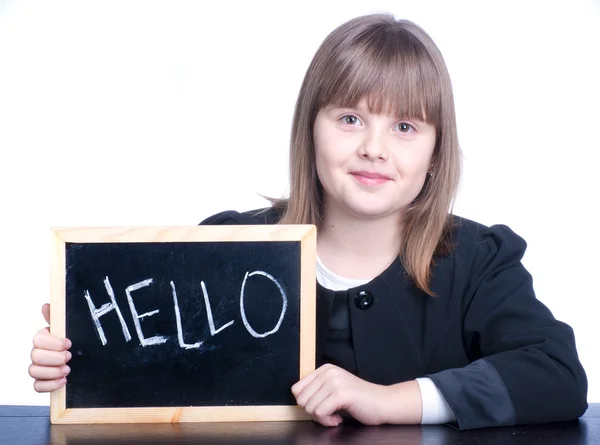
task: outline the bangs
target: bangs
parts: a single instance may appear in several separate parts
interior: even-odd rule
[[[330,105],[346,108],[355,108],[361,100],[366,99],[369,110],[377,114],[388,114],[400,118],[408,118],[422,120],[437,127],[441,118],[441,85],[435,65],[426,48],[408,31],[401,29],[392,29],[379,27],[357,36],[353,41],[344,42],[343,50],[336,54],[325,69],[320,90],[317,97],[317,110]]]

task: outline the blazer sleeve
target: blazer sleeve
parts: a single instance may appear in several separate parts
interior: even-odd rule
[[[463,300],[463,342],[471,363],[463,368],[445,370],[428,376],[435,382],[456,415],[458,428],[462,430],[485,427],[572,420],[582,415],[587,409],[587,378],[577,354],[573,330],[566,324],[555,319],[549,309],[535,298],[531,276],[521,263],[526,247],[526,242],[506,226],[498,225],[486,229],[473,244],[474,252],[470,277]]]
[[[280,216],[277,209],[273,207],[269,207],[265,208],[257,209],[241,212],[233,210],[226,210],[210,216],[201,221],[198,225],[256,225],[267,224],[265,225],[275,224]]]
[[[210,216],[201,221],[198,225],[233,225],[237,224],[238,216],[239,218],[239,212],[231,210],[227,210]]]

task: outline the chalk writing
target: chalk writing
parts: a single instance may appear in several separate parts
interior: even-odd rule
[[[287,307],[287,298],[284,291],[278,281],[268,273],[261,271],[256,271],[251,273],[246,272],[242,285],[240,296],[240,311],[243,323],[249,333],[256,338],[263,338],[278,331],[286,311]],[[282,297],[283,303],[281,314],[276,326],[270,331],[261,334],[255,331],[250,325],[246,317],[244,305],[244,290],[247,279],[254,275],[261,275],[266,277],[275,283]]]
[[[88,289],[83,293],[87,301],[92,317],[94,323],[101,341],[103,345],[108,344],[102,327],[99,318],[109,312],[115,310],[118,316],[126,341],[131,341],[131,336],[124,319],[118,306],[115,297],[114,292],[107,276],[104,281],[105,287],[112,303],[106,303],[96,310],[96,308],[92,301]]]
[[[249,334],[256,338],[264,338],[275,333],[279,330],[287,310],[287,297],[284,290],[276,278],[266,272],[258,270],[250,273],[246,271],[241,287],[239,301],[240,315],[244,326]],[[276,285],[282,299],[282,308],[278,319],[274,327],[267,332],[259,333],[253,328],[247,318],[244,301],[246,284],[249,278],[255,276],[264,276]],[[126,341],[131,341],[131,336],[116,300],[115,295],[108,276],[103,280],[111,302],[96,308],[92,300],[88,289],[84,291],[84,297],[87,301],[91,316],[98,335],[102,344],[107,345],[107,340],[99,318],[113,310],[117,313],[123,332]],[[162,344],[168,341],[168,336],[154,336],[147,339],[142,330],[140,320],[158,314],[160,310],[154,310],[139,314],[133,299],[132,293],[153,284],[153,278],[149,278],[125,287],[125,292],[135,328],[140,343],[143,347]],[[199,349],[204,342],[200,341],[190,344],[185,342],[183,332],[180,308],[175,283],[170,280],[178,342],[180,347],[184,349]],[[234,324],[234,319],[217,328],[215,326],[213,313],[205,281],[201,281],[201,288],[211,336],[216,335]]]
[[[186,344],[183,339],[183,332],[182,328],[180,311],[178,303],[178,299],[176,293],[176,289],[172,280],[170,283],[172,290],[176,320],[176,324],[179,344],[181,348],[188,349],[199,348],[203,342],[199,342],[192,344]]]
[[[139,315],[135,307],[131,293],[132,292],[147,286],[153,282],[152,278],[150,278],[134,284],[127,287],[125,290],[129,304],[137,334],[141,345],[144,346],[166,343],[167,338],[163,336],[156,336],[146,339],[142,331],[139,319],[157,314],[158,310],[153,311]]]
[[[215,329],[212,312],[208,295],[204,282],[202,280],[201,286],[203,293],[207,314],[208,321],[211,334],[213,336],[230,326],[235,322],[233,321],[229,322],[217,330]]]

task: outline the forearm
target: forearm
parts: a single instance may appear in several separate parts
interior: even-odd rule
[[[416,380],[397,384],[386,387],[387,391],[387,397],[382,398],[383,408],[385,413],[386,423],[395,424],[441,424],[451,422],[456,420],[455,416],[442,394],[433,381],[428,378],[421,378]]]
[[[382,411],[384,414],[385,423],[392,424],[420,424],[422,416],[422,401],[419,386],[416,380],[413,380],[392,385],[385,387],[386,396],[381,399],[382,407]]]

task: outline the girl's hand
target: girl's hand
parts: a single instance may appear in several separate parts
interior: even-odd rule
[[[368,425],[377,425],[385,423],[412,424],[419,424],[421,420],[422,403],[418,383],[413,381],[387,386],[369,383],[334,365],[326,364],[295,384],[292,388],[292,392],[296,398],[297,404],[303,408],[316,421],[326,426],[338,426],[343,420],[339,412],[344,410],[359,422]]]
[[[57,337],[50,334],[48,327],[44,327],[33,338],[33,348],[31,352],[31,357],[32,363],[29,367],[29,375],[35,379],[34,388],[37,392],[51,392],[65,385],[67,376],[71,369],[65,364],[71,359],[71,354],[68,350],[72,345],[70,340]],[[42,313],[48,325],[50,321],[50,305],[45,303],[42,307]]]

